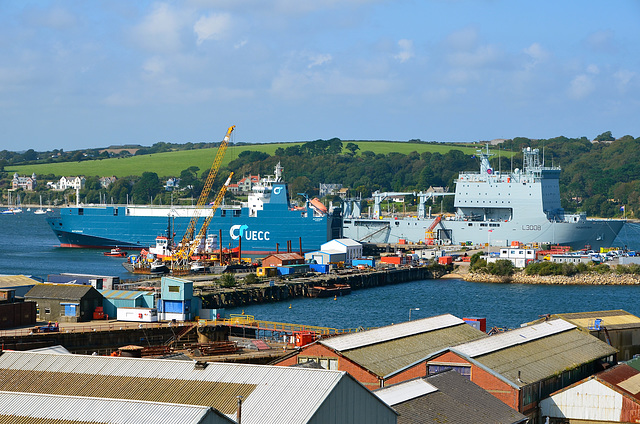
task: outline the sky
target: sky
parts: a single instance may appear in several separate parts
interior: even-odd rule
[[[190,0],[179,1],[83,0],[1,0],[0,5],[0,150],[71,150],[116,145],[221,141],[230,125],[237,125],[231,141],[251,143],[326,139],[361,140],[485,141],[500,138],[594,137],[608,130],[616,137],[640,137],[640,2],[636,0],[599,1],[427,0]]]

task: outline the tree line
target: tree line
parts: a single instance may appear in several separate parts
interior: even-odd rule
[[[328,140],[316,140],[301,144],[278,148],[273,155],[262,152],[246,150],[219,172],[214,187],[220,187],[231,171],[235,172],[236,180],[242,176],[271,174],[279,161],[284,169],[284,178],[289,184],[292,197],[302,192],[310,197],[318,196],[320,183],[342,184],[355,197],[367,198],[375,191],[414,192],[427,190],[430,186],[452,189],[459,172],[479,170],[479,159],[454,148],[444,154],[427,152],[393,153],[383,154],[361,150],[356,142],[343,143],[339,138]],[[613,141],[610,131],[595,138],[602,140],[594,143],[585,137],[575,138],[560,137],[536,140],[520,137],[508,140],[491,150],[511,153],[512,159],[494,156],[491,160],[492,168],[504,170],[522,166],[522,149],[528,147],[541,149],[546,166],[561,166],[560,188],[562,205],[568,212],[583,211],[590,216],[615,217],[624,215],[633,219],[640,210],[640,164],[636,158],[640,156],[640,139],[627,135]],[[80,194],[84,203],[147,203],[162,204],[177,203],[179,198],[198,198],[209,171],[192,166],[173,176],[148,172],[120,179],[106,189],[101,187],[98,177],[87,176],[87,184]],[[180,178],[180,192],[166,192],[163,186],[168,177]],[[442,204],[445,211],[453,212],[453,199],[448,195]],[[174,148],[169,143],[158,143],[150,150],[159,151]],[[54,176],[39,176],[40,182]],[[28,151],[24,153],[33,157],[34,153]],[[233,194],[228,193],[229,200],[233,200]],[[436,212],[441,205],[433,205]],[[202,146],[190,145],[189,149]]]

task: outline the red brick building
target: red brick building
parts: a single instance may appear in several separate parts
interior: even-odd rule
[[[268,267],[287,266],[291,265],[304,264],[304,257],[297,253],[276,253],[268,256],[262,260],[262,267]]]
[[[429,375],[448,369],[454,369],[513,408],[526,415],[534,422],[539,422],[539,402],[553,392],[591,375],[616,362],[616,349],[588,334],[581,331],[574,325],[562,320],[554,320],[497,334],[487,338],[466,343],[446,349],[430,357],[426,363]]]
[[[368,388],[373,389],[427,375],[426,357],[447,347],[470,341],[489,337],[485,333],[472,327],[461,319],[449,314],[407,322],[360,332],[347,334],[323,339],[302,347],[301,350],[282,359],[274,365],[288,366],[305,363],[312,360],[320,364],[323,368],[348,372],[352,376]]]

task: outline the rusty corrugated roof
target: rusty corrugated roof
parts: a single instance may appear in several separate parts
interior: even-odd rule
[[[482,355],[474,356],[473,360],[507,379],[517,386],[522,387],[534,382],[543,380],[568,370],[617,353],[616,349],[594,337],[581,331],[576,328],[555,333],[520,344],[511,344]],[[492,336],[485,340],[489,341],[494,337],[499,337],[507,332]],[[463,349],[459,350],[455,346],[452,351],[462,353]],[[519,329],[510,331],[516,333]]]
[[[223,363],[209,363],[204,367],[196,367],[195,362],[149,359],[79,355],[61,355],[25,352],[5,352],[0,355],[0,391],[35,393],[134,400],[208,406],[230,416],[236,412],[237,396],[243,396],[243,422],[306,422],[320,407],[325,399],[343,379],[353,380],[343,371],[335,371],[299,368]]]

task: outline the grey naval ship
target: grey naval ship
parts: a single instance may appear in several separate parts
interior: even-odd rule
[[[345,237],[367,243],[423,243],[429,245],[475,245],[510,246],[516,243],[535,245],[554,244],[569,246],[575,250],[611,247],[625,220],[597,219],[587,219],[585,213],[567,214],[561,206],[559,186],[560,167],[548,167],[541,161],[539,149],[523,148],[523,167],[507,172],[495,171],[489,163],[490,155],[488,147],[476,155],[480,160],[480,172],[461,172],[455,182],[455,193],[436,193],[432,191],[416,193],[374,193],[375,204],[372,216],[366,218],[362,216],[360,202],[345,202],[343,214],[343,233]],[[381,203],[390,196],[414,194],[419,198],[417,217],[381,216]],[[424,209],[428,199],[454,194],[455,215],[449,216],[433,216]]]

